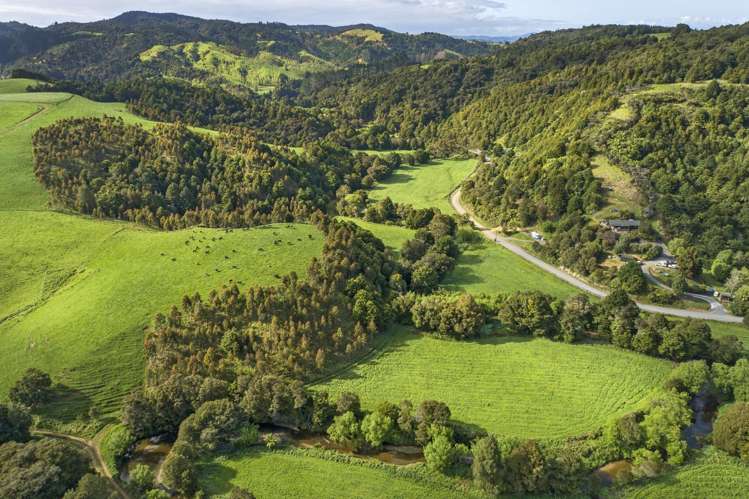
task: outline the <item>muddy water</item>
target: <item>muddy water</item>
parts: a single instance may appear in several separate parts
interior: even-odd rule
[[[342,448],[323,435],[314,435],[286,433],[285,435],[291,444],[300,448],[321,448],[333,450],[355,456],[355,457],[375,459],[385,463],[397,465],[407,465],[424,462],[424,458],[420,448],[409,446],[386,446],[383,450],[369,453],[357,452],[352,452]]]
[[[127,462],[121,473],[121,479],[126,482],[128,481],[130,472],[138,465],[142,464],[148,466],[154,473],[158,477],[162,463],[171,449],[173,443],[165,442],[161,442],[156,439],[144,439],[136,443]]]
[[[632,468],[632,464],[625,460],[610,462],[597,470],[596,469],[595,476],[605,485],[610,485],[616,482],[628,479]]]

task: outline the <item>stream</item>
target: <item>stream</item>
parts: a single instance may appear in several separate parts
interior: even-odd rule
[[[690,400],[689,406],[693,413],[693,422],[687,427],[682,430],[682,438],[686,441],[689,448],[694,449],[701,448],[704,444],[705,439],[712,431],[718,403],[712,395],[704,388]],[[608,463],[595,471],[594,475],[605,485],[611,485],[622,480],[627,480],[632,469],[632,464],[624,459]]]
[[[424,462],[424,458],[421,448],[413,446],[384,446],[382,450],[373,452],[354,452],[341,448],[324,435],[316,434],[297,433],[285,428],[267,425],[262,425],[260,431],[261,435],[273,434],[284,444],[288,444],[301,449],[320,448],[332,450],[365,459],[375,459],[381,462],[401,466]],[[146,465],[153,471],[159,482],[159,477],[161,466],[172,447],[173,443],[160,437],[154,437],[136,442],[120,474],[120,479],[124,482],[128,482],[130,473],[137,465]]]

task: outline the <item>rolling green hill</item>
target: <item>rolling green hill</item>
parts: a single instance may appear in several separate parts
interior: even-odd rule
[[[253,56],[248,56],[212,42],[191,42],[171,46],[157,45],[139,54],[140,61],[158,70],[161,74],[177,78],[184,73],[184,68],[189,67],[201,73],[196,82],[214,80],[223,81],[237,85],[247,86],[259,92],[274,88],[279,82],[282,76],[291,80],[299,80],[309,73],[335,70],[337,66],[302,49],[294,57],[284,57],[263,49]]]
[[[634,409],[665,377],[672,367],[670,363],[604,345],[571,345],[529,338],[495,337],[470,342],[441,340],[399,328],[393,331],[391,341],[378,354],[316,386],[336,394],[346,391],[358,392],[365,407],[374,408],[378,402],[408,399],[418,403],[424,400],[439,400],[448,404],[456,421],[475,425],[501,436],[546,439],[574,436],[598,429],[610,418]]]
[[[309,259],[322,251],[322,237],[311,225],[281,225],[238,231],[198,228],[174,232],[158,232],[132,224],[81,217],[47,210],[47,194],[34,178],[31,138],[35,130],[62,118],[107,115],[120,117],[127,122],[154,125],[127,112],[124,105],[96,103],[75,95],[56,93],[16,93],[30,82],[2,79],[0,89],[0,172],[5,180],[0,186],[0,356],[7,361],[0,378],[0,399],[28,366],[49,371],[55,380],[65,385],[49,412],[52,416],[76,417],[93,405],[106,415],[117,411],[121,397],[141,382],[143,369],[143,330],[155,313],[165,311],[185,294],[206,293],[225,284],[236,283],[242,287],[276,283],[279,277],[293,270],[304,276]]]

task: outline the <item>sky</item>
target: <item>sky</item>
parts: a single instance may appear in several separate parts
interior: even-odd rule
[[[276,21],[291,24],[319,24],[338,25],[369,23],[398,31],[416,33],[431,31],[454,35],[518,35],[545,30],[596,24],[646,24],[673,25],[684,22],[698,28],[749,22],[749,0],[617,0],[299,0],[18,0],[0,0],[0,21],[14,20],[44,27],[56,21],[83,22],[113,17],[128,10],[145,10],[153,12],[174,12],[206,18],[228,19],[243,22]]]

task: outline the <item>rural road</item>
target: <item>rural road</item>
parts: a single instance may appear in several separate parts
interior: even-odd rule
[[[515,254],[577,288],[598,297],[602,298],[607,295],[608,291],[600,289],[589,284],[563,270],[544,261],[486,227],[474,218],[463,206],[460,199],[461,189],[457,188],[450,196],[450,202],[454,210],[461,215],[467,215],[472,222],[486,238],[500,245]],[[723,307],[713,307],[711,302],[711,311],[694,311],[641,303],[637,302],[637,306],[643,311],[679,317],[733,323],[742,323],[744,318],[728,314]]]
[[[129,495],[113,477],[102,457],[97,444],[92,441],[66,434],[41,430],[34,430],[31,434],[65,440],[73,443],[78,446],[83,448],[89,453],[95,468],[98,473],[109,481],[113,487],[123,499],[131,499]]]

